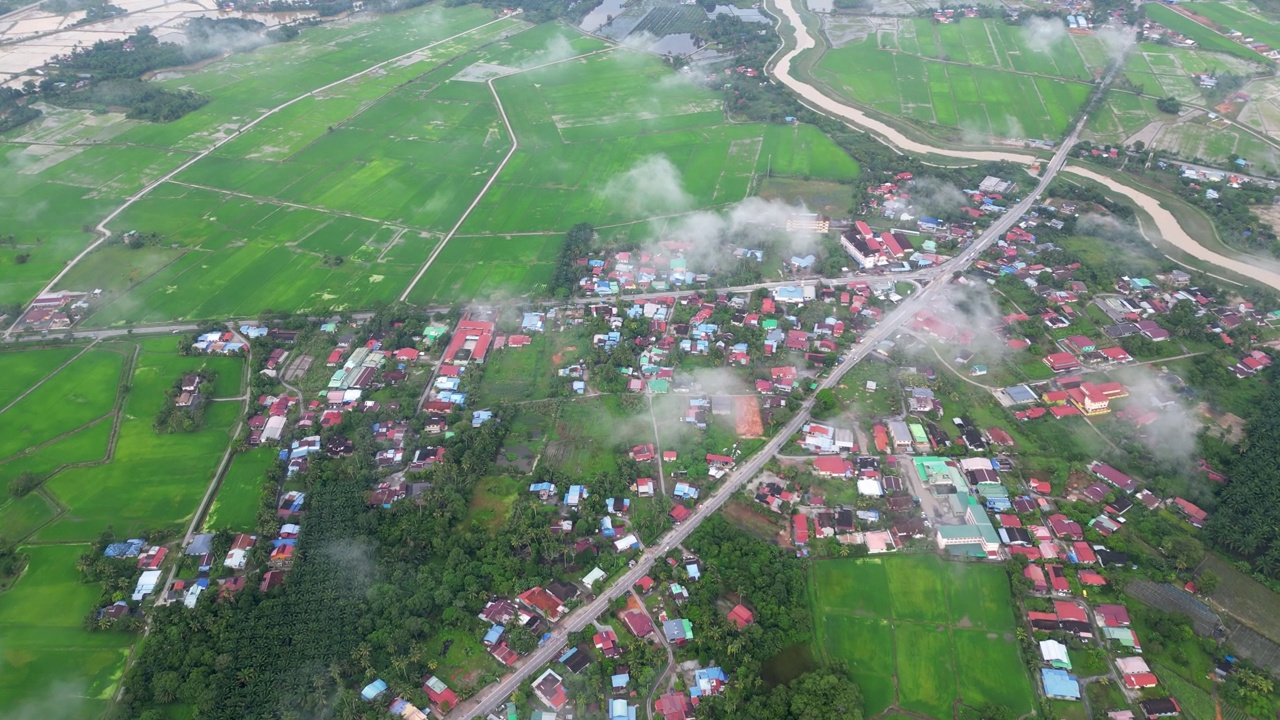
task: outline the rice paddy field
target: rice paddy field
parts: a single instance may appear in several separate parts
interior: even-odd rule
[[[1203,105],[1205,101],[1200,87],[1194,75],[1203,74],[1217,75],[1230,74],[1249,76],[1264,70],[1263,65],[1226,54],[1161,45],[1154,43],[1140,43],[1129,56],[1124,74],[1134,84],[1142,87],[1144,94],[1160,96],[1173,96],[1187,102]]]
[[[276,459],[277,454],[274,448],[259,448],[235,455],[223,479],[204,523],[204,530],[209,531],[227,530],[233,532],[251,532],[257,528],[257,515],[262,503],[263,487],[269,471]]]
[[[413,284],[410,301],[434,302],[535,292],[546,284],[564,231],[577,222],[611,225],[641,224],[656,216],[730,205],[748,196],[762,172],[837,180],[857,174],[857,165],[815,128],[726,123],[720,93],[697,86],[656,57],[616,46],[557,24],[534,25],[473,6],[450,8],[431,6],[394,16],[360,17],[306,30],[298,41],[234,55],[194,71],[160,73],[156,81],[169,88],[195,90],[211,98],[205,107],[169,124],[153,124],[49,107],[46,116],[9,134],[0,153],[0,225],[24,229],[11,248],[0,246],[0,265],[8,266],[0,302],[25,302],[95,237],[91,229],[126,198],[163,179],[108,224],[117,237],[131,230],[160,233],[161,243],[134,250],[110,241],[74,265],[58,288],[105,290],[86,326],[247,316],[266,310],[304,311],[357,308],[397,299]],[[684,191],[674,205],[621,202],[609,182],[658,155],[670,162]],[[457,228],[457,238],[438,247]]]
[[[11,589],[0,594],[0,637],[5,638],[0,658],[0,708],[16,717],[99,717],[107,708],[125,662],[132,636],[122,633],[85,631],[81,623],[100,591],[97,587],[80,583],[76,561],[90,546],[86,544],[31,546],[24,549],[30,559],[27,571]]]
[[[1058,138],[1064,131],[1089,94],[1094,71],[1072,38],[1064,32],[1055,42],[1036,45],[1023,29],[992,20],[967,19],[951,24],[937,24],[929,19],[880,19],[852,32],[848,41],[827,51],[811,70],[816,79],[853,101],[890,115],[970,133],[1005,138]]]
[[[42,487],[17,500],[6,495],[0,506],[0,539],[17,542],[30,559],[26,572],[0,598],[0,707],[36,717],[97,717],[105,710],[134,637],[126,633],[89,633],[81,626],[100,590],[81,584],[75,561],[108,526],[124,537],[152,528],[177,528],[193,514],[231,438],[229,433],[240,412],[240,402],[215,402],[207,409],[203,429],[191,434],[156,435],[151,425],[174,381],[183,373],[198,370],[218,373],[217,391],[240,394],[242,359],[179,356],[172,336],[45,349],[13,350],[0,353],[0,366],[32,390],[19,400],[6,384],[6,408],[0,411],[0,423],[17,430],[0,439],[0,476],[7,479],[29,471],[47,479]]]
[[[1210,20],[1227,32],[1236,31],[1259,42],[1265,43],[1274,48],[1280,46],[1280,28],[1276,27],[1274,20],[1261,16],[1255,6],[1246,2],[1195,2],[1187,7],[1194,13]]]
[[[854,560],[824,560],[814,564],[810,583],[820,658],[847,661],[864,697],[866,713],[877,714],[889,709],[899,709],[939,719],[952,718],[955,701],[974,707],[990,702],[1005,705],[1019,715],[1033,710],[1032,686],[1021,661],[1014,633],[1015,623],[1007,581],[1003,569],[994,565],[947,562],[934,555],[908,555]]]
[[[1247,60],[1258,62],[1266,62],[1265,58],[1250,48],[1227,37],[1217,30],[1171,8],[1157,3],[1144,5],[1144,11],[1149,19],[1194,40],[1199,47],[1207,50],[1225,53]],[[1249,16],[1221,3],[1195,3],[1187,6],[1189,10],[1207,17],[1214,13],[1224,20],[1230,17],[1236,22],[1245,22],[1240,16],[1252,19],[1247,24],[1252,30],[1267,22],[1260,18]],[[1274,28],[1262,31],[1269,37],[1275,33]],[[1221,9],[1209,8],[1213,5],[1219,5]],[[1241,32],[1247,32],[1242,26]]]

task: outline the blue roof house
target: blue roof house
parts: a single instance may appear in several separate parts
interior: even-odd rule
[[[377,679],[364,687],[361,691],[362,698],[367,701],[373,701],[388,689],[387,683],[381,679]]]

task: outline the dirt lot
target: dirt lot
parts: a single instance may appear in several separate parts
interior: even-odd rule
[[[726,518],[733,524],[759,539],[771,542],[777,542],[779,538],[781,515],[777,516],[777,521],[765,516],[755,509],[752,501],[745,498],[735,498],[725,505],[723,511]]]

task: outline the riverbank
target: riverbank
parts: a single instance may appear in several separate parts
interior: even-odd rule
[[[803,52],[816,48],[817,42],[796,7],[797,0],[768,0],[768,7],[780,20],[778,30],[783,39],[783,52],[767,71],[778,81],[791,90],[811,109],[832,116],[873,135],[892,148],[915,154],[936,156],[974,162],[1004,161],[1028,165],[1038,160],[1034,154],[1009,150],[961,150],[929,145],[911,138],[892,125],[876,118],[858,108],[827,95],[792,72],[793,63]],[[1174,215],[1154,197],[1094,170],[1069,164],[1061,171],[1099,184],[1136,204],[1147,214],[1162,240],[1198,261],[1250,279],[1259,284],[1280,290],[1280,272],[1260,267],[1266,261],[1252,258],[1238,259],[1215,252],[1195,240],[1179,223]]]

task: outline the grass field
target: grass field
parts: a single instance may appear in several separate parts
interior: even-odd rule
[[[1273,21],[1258,14],[1256,7],[1248,3],[1226,2],[1196,2],[1187,7],[1195,13],[1215,22],[1225,31],[1239,31],[1246,37],[1252,37],[1255,41],[1265,43],[1273,47],[1280,47],[1280,30]]]
[[[74,562],[89,546],[88,545],[31,546],[24,549],[31,559],[27,571],[10,590],[0,595],[0,637],[5,638],[0,656],[0,707],[8,717],[97,717],[105,710],[123,665],[131,635],[115,633],[93,633],[82,629],[82,620],[100,591],[94,586],[81,584]]]
[[[951,718],[956,700],[973,707],[989,702],[1002,704],[1021,714],[1033,710],[1033,695],[1013,634],[1014,620],[1004,569],[994,565],[945,562],[934,554],[857,560],[826,560],[814,564],[811,579],[820,657],[847,661],[863,694],[869,716],[894,707],[940,719]]]
[[[1129,56],[1125,69],[1125,76],[1149,95],[1174,96],[1182,100],[1201,104],[1205,102],[1202,91],[1193,75],[1205,73],[1218,75],[1230,73],[1245,76],[1252,75],[1264,70],[1264,66],[1232,55],[1153,43],[1141,43]]]
[[[0,389],[0,408],[6,407],[38,382],[46,377],[63,364],[77,355],[82,348],[76,347],[60,347],[55,348],[21,351],[9,351],[0,353],[0,373],[5,379],[5,384]]]
[[[10,498],[0,505],[0,540],[9,541],[18,541],[55,517],[56,509],[41,493],[33,492],[21,498]]]
[[[999,22],[973,19],[950,25],[938,25],[927,19],[899,21],[895,30],[883,28],[865,38],[827,51],[813,70],[816,77],[854,101],[891,115],[981,135],[1014,138],[1056,138],[1064,133],[1073,115],[1088,96],[1092,74],[1073,42],[1065,36],[1044,50],[1033,49],[1023,31]]]
[[[595,397],[566,400],[561,404],[543,461],[571,476],[586,477],[616,469],[619,461],[633,445],[655,442],[654,434],[645,399],[637,395],[606,395]]]

